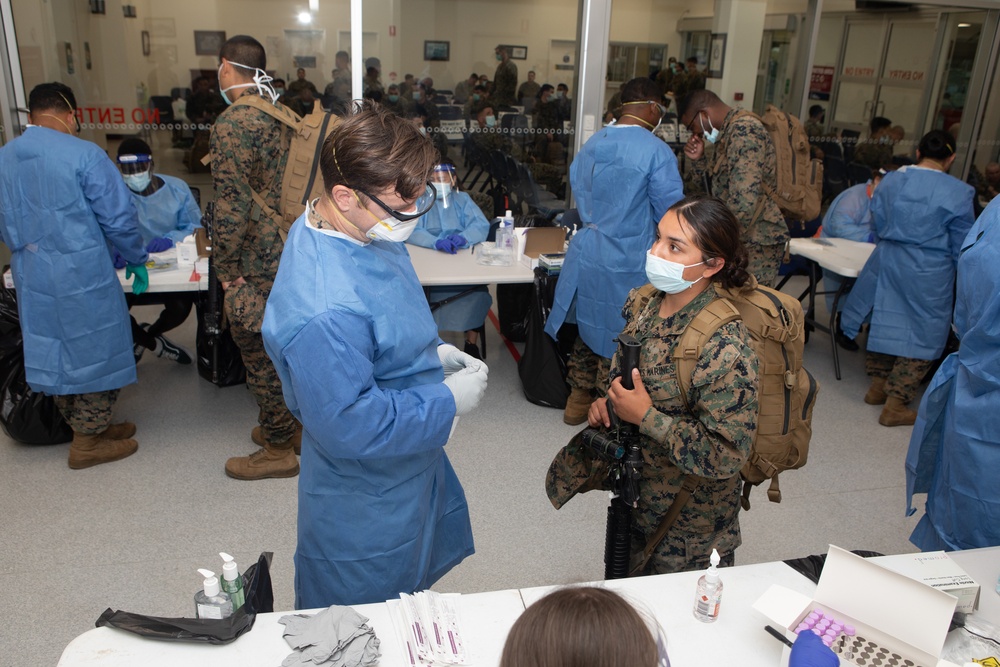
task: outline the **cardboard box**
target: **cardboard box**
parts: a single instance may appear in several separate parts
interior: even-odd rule
[[[880,565],[956,597],[958,601],[956,611],[968,614],[973,612],[979,608],[980,585],[973,579],[943,551],[902,554],[877,558],[876,562]]]
[[[565,245],[566,229],[562,227],[526,227],[524,228],[515,228],[515,237],[518,241],[519,254],[522,263],[532,269],[538,266],[538,256],[543,253],[558,253],[563,252]]]
[[[195,233],[195,239],[197,247],[198,257],[211,257],[211,245],[206,232],[205,228],[198,228]]]
[[[813,599],[778,585],[771,586],[753,606],[793,641],[795,628],[812,610],[820,610],[856,627],[856,636],[924,667],[958,667],[953,663],[939,659],[957,602],[955,597],[832,545]],[[838,651],[839,642],[833,646]]]

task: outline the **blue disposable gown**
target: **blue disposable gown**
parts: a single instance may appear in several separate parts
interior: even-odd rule
[[[974,220],[972,201],[975,189],[955,178],[936,170],[908,166],[886,175],[873,195],[871,209],[878,243],[847,299],[842,314],[842,328],[849,337],[856,337],[862,323],[871,315],[867,347],[869,351],[916,359],[931,360],[939,358],[947,339],[952,313],[955,266],[961,245]]]
[[[290,231],[266,309],[262,330],[265,346],[281,380],[286,405],[303,424],[295,582],[297,608],[310,608],[381,601],[428,587],[474,551],[469,513],[463,490],[444,451],[456,409],[450,390],[443,384],[443,371],[436,352],[440,340],[404,245],[377,241],[363,246],[339,234],[319,232],[299,218]]]
[[[544,331],[555,338],[574,302],[580,337],[593,352],[610,359],[616,347],[613,341],[624,325],[621,310],[629,291],[648,282],[645,272],[645,254],[653,245],[656,225],[669,208],[683,197],[683,185],[674,155],[667,145],[644,128],[636,126],[611,125],[602,129],[589,139],[571,165],[570,179],[583,225],[572,238],[557,285],[553,306]]]
[[[79,394],[120,388],[136,381],[130,324],[124,293],[111,262],[110,242],[130,264],[140,264],[148,259],[137,226],[135,205],[117,169],[107,155],[93,143],[37,125],[0,149],[0,234],[12,253],[11,264],[24,342],[26,379],[33,390],[54,395]]]
[[[995,481],[996,471],[1000,470],[1000,273],[997,269],[997,258],[1000,254],[1000,199],[995,199],[980,216],[970,233],[958,264],[955,329],[961,340],[960,350],[948,356],[935,375],[921,402],[906,461],[908,514],[913,514],[912,499],[913,493],[927,493],[926,511],[909,539],[922,550],[959,550],[1000,545],[1000,490]]]
[[[163,180],[164,184],[160,189],[148,196],[132,193],[139,216],[139,228],[143,238],[147,243],[154,238],[168,238],[176,243],[182,240],[200,227],[200,210],[191,193],[189,186],[182,180],[171,176],[155,175]]]
[[[833,200],[823,220],[821,232],[821,238],[842,238],[862,242],[874,242],[874,229],[870,207],[870,199],[867,192],[870,182],[859,184],[846,189]],[[832,309],[834,294],[839,288],[842,282],[841,278],[837,273],[823,269],[824,291],[830,292],[826,296],[828,310]]]
[[[468,194],[461,192],[452,192],[449,196],[449,206],[445,208],[442,200],[436,200],[433,208],[421,218],[407,242],[424,248],[433,248],[436,241],[452,234],[459,234],[466,238],[469,248],[486,240],[489,231],[490,223]],[[466,331],[480,327],[484,323],[492,303],[492,299],[486,286],[456,285],[443,287],[434,287],[427,289],[427,298],[433,304],[471,289],[473,291],[448,304],[433,310],[432,315],[440,331]]]

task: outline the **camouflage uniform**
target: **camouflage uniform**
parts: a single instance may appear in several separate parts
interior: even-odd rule
[[[414,108],[417,113],[425,117],[425,125],[429,128],[440,128],[441,123],[440,112],[435,104],[429,100],[423,100],[419,103],[414,103]]]
[[[869,351],[866,355],[866,374],[871,377],[886,378],[886,383],[884,388],[885,394],[897,397],[905,404],[909,404],[914,397],[923,379],[934,364],[934,360],[925,360],[902,357]]]
[[[859,143],[854,150],[852,161],[869,167],[874,171],[881,168],[883,165],[892,163],[893,151],[893,147],[891,143],[882,143],[878,140],[868,140]]]
[[[532,99],[536,98],[541,86],[537,82],[531,81],[526,81],[520,85],[517,95],[519,101],[526,99]]]
[[[383,102],[384,108],[402,117],[405,117],[407,113],[413,110],[415,105],[412,100],[400,96],[396,102],[392,102],[388,100],[388,96],[387,95]]]
[[[780,209],[767,192],[777,190],[776,153],[767,131],[756,117],[737,107],[730,110],[720,128],[720,137],[712,156],[689,162],[691,166],[685,178],[685,194],[704,192],[704,174],[711,174],[711,194],[723,200],[742,224],[742,238],[748,252],[748,269],[757,279],[759,284],[769,286],[774,283],[788,237],[788,229]]]
[[[103,433],[111,423],[113,406],[117,399],[120,389],[116,389],[90,393],[60,395],[52,396],[56,405],[63,417],[75,433],[90,435]]]
[[[567,382],[572,389],[597,390],[601,396],[605,395],[611,368],[611,360],[600,356],[592,351],[581,338],[577,337],[567,365]]]
[[[317,98],[319,95],[317,88],[312,82],[304,79],[297,79],[290,83],[287,88],[287,93],[291,96],[297,97],[300,96],[302,91],[309,88]]]
[[[671,356],[678,339],[695,316],[717,295],[711,286],[679,312],[663,320],[657,315],[663,295],[658,292],[635,318],[632,311],[636,290],[631,291],[622,313],[626,321],[624,332],[635,336],[642,344],[639,366],[642,381],[654,404],[639,425],[644,462],[637,510],[633,514],[633,553],[641,551],[667,512],[687,473],[703,478],[651,558],[643,574],[664,573],[705,568],[713,547],[730,562],[741,540],[738,516],[740,505],[741,480],[738,473],[749,456],[757,425],[758,360],[749,342],[750,336],[740,320],[724,325],[709,339],[693,372],[688,398],[694,414],[688,412],[679,396],[675,365]],[[617,369],[617,353],[612,366]]]
[[[497,67],[494,79],[494,88],[491,96],[495,104],[512,106],[517,104],[516,96],[518,76],[517,66],[512,61],[508,60],[505,62],[501,62]]]
[[[487,96],[482,96],[480,100],[474,100],[471,95],[463,107],[463,112],[464,118],[474,121],[476,120],[480,111],[487,106],[493,107]]]
[[[549,101],[545,103],[539,103],[533,116],[532,127],[535,134],[535,154],[538,160],[542,161],[546,160],[548,152],[548,145],[552,139],[547,133],[554,134],[562,130],[562,124],[560,120],[559,107],[554,98]]]
[[[261,326],[266,300],[273,286],[283,245],[277,222],[263,214],[255,215],[251,189],[260,194],[271,208],[280,211],[280,186],[287,160],[291,136],[290,129],[263,112],[245,105],[236,105],[228,108],[217,120],[211,135],[212,170],[216,193],[213,262],[220,282],[231,282],[242,276],[247,284],[230,285],[224,296],[224,311],[230,323],[233,338],[239,348],[247,370],[247,383],[260,408],[259,420],[265,441],[273,445],[289,441],[295,429],[295,421],[284,403],[280,381],[263,347]]]

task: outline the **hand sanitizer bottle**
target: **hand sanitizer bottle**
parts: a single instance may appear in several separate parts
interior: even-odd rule
[[[717,568],[721,560],[717,550],[713,549],[710,559],[710,566],[699,580],[697,585],[697,589],[693,612],[696,619],[703,622],[708,623],[716,621],[718,617],[723,587]]]
[[[497,230],[495,239],[497,254],[497,265],[510,266],[516,261],[516,250],[517,244],[514,235],[514,224],[512,210],[507,210]]]
[[[224,561],[222,577],[220,584],[222,590],[230,596],[234,612],[242,607],[245,601],[245,597],[242,578],[233,557],[228,554],[220,552],[220,556]]]
[[[204,619],[221,619],[230,616],[233,612],[233,606],[229,595],[221,591],[219,581],[214,572],[204,569],[198,569],[199,573],[204,577],[203,590],[197,591],[194,597],[197,617]]]

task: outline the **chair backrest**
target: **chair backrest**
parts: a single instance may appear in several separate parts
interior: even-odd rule
[[[852,161],[855,148],[860,139],[860,132],[852,130],[844,129],[841,132],[844,160],[848,163]]]
[[[441,120],[456,120],[462,118],[462,107],[453,105],[438,106]]]
[[[830,200],[840,194],[848,185],[848,180],[847,167],[842,157],[829,154],[824,157],[824,181],[823,185],[824,193],[824,199]]]
[[[844,157],[842,145],[837,141],[829,139],[822,140],[813,142],[813,145],[823,151],[824,156],[830,156],[840,158],[842,161]]]
[[[192,196],[194,200],[199,207],[201,206],[201,195],[200,188],[193,186],[189,186]]]

